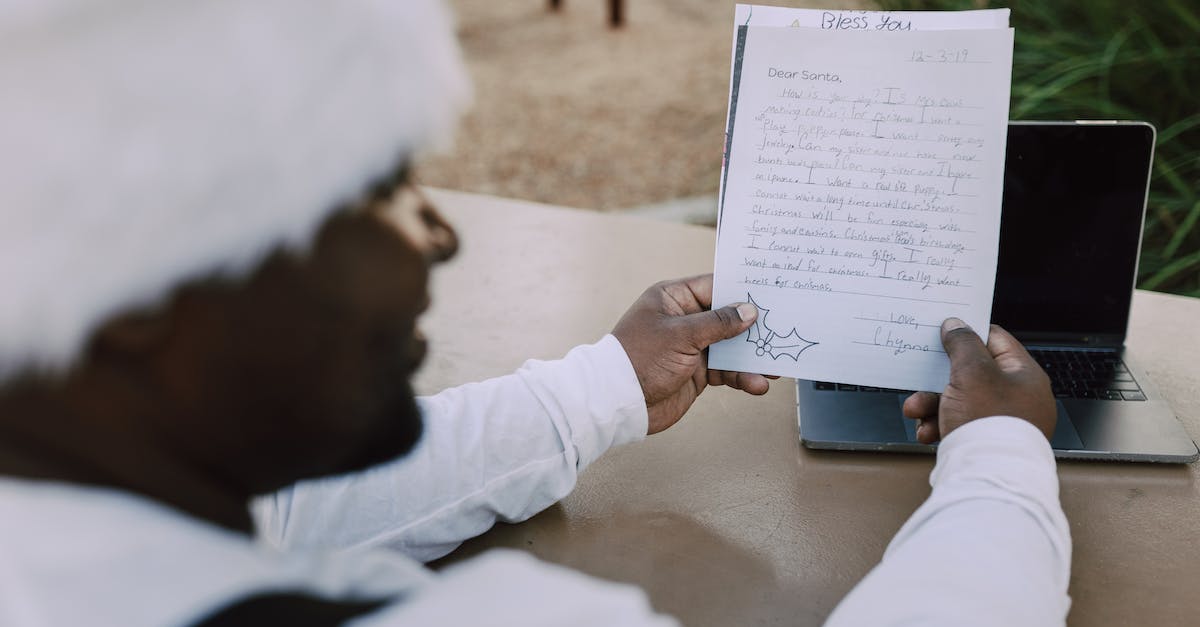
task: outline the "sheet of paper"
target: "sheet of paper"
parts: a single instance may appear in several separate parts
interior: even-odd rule
[[[748,333],[711,347],[709,367],[900,389],[942,390],[948,379],[948,363],[937,333],[942,319],[955,315],[985,334],[989,321],[998,243],[1013,38],[1011,29],[916,31],[831,30],[750,26],[739,29],[725,182],[723,186],[715,268],[714,306],[750,299],[760,308],[760,317]]]

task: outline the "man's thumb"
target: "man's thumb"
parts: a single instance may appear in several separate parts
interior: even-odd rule
[[[969,366],[973,364],[982,364],[991,365],[993,361],[991,355],[981,339],[972,328],[958,318],[947,318],[941,326],[941,339],[944,347],[950,359],[952,370]]]
[[[735,303],[721,308],[688,315],[683,317],[690,329],[692,338],[698,348],[703,349],[716,342],[736,336],[745,331],[754,321],[758,315],[758,309],[750,303]]]

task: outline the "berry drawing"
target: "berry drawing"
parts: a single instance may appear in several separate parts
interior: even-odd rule
[[[760,357],[765,355],[777,360],[782,356],[786,356],[798,362],[800,354],[809,348],[818,344],[801,337],[794,327],[788,332],[781,335],[767,325],[767,317],[770,310],[763,307],[756,302],[751,295],[747,294],[748,301],[758,309],[759,315],[752,326],[748,329],[746,341],[755,345],[755,354]]]

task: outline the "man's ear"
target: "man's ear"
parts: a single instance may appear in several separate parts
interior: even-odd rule
[[[89,344],[88,353],[94,356],[108,356],[135,357],[147,355],[162,347],[169,337],[172,327],[170,311],[166,308],[156,308],[140,311],[120,314],[110,319],[94,332]]]

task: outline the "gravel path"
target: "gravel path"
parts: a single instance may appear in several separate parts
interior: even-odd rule
[[[426,160],[415,173],[422,184],[599,210],[620,209],[716,193],[728,91],[733,2],[726,0],[626,0],[626,26],[615,30],[607,27],[606,0],[564,0],[561,12],[548,11],[548,0],[451,0],[458,19],[460,36],[476,87],[475,107],[464,121],[453,153]],[[821,7],[856,7],[862,1],[822,2]],[[803,7],[812,3],[777,2]]]

